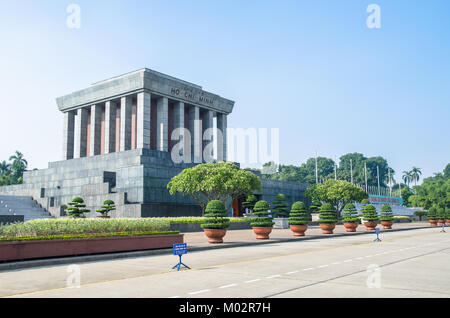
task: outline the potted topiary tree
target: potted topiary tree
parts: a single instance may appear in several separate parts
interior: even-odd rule
[[[283,194],[278,194],[275,198],[271,209],[272,215],[277,216],[274,220],[275,223],[274,228],[288,229],[289,225],[287,217],[289,216],[289,211],[288,204],[286,201],[286,196]]]
[[[66,214],[69,215],[74,218],[85,218],[85,213],[89,213],[90,211],[91,210],[85,208],[86,206],[83,199],[81,197],[77,197],[72,200],[73,201],[68,203],[68,206],[66,210]]]
[[[373,205],[369,204],[368,204],[363,207],[362,217],[364,221],[365,219],[364,225],[366,226],[366,230],[369,231],[374,231],[378,223],[379,218],[376,209]]]
[[[254,210],[253,214],[257,216],[251,220],[250,224],[252,227],[254,232],[257,236],[256,239],[269,239],[269,234],[271,233],[273,225],[272,217],[269,217],[269,213],[268,211],[270,207],[267,201],[262,200],[255,203]]]
[[[441,225],[445,224],[446,215],[445,214],[445,209],[441,207],[440,206],[437,210],[437,216],[438,226],[443,226]]]
[[[381,209],[380,218],[379,218],[384,229],[392,229],[392,226],[394,218],[391,206],[387,204],[384,204]]]
[[[293,204],[291,208],[291,211],[289,215],[289,223],[291,231],[294,233],[294,236],[304,236],[307,229],[307,225],[308,225],[311,219],[306,206],[303,202],[298,201]]]
[[[320,208],[319,216],[319,220],[318,221],[323,232],[323,234],[333,234],[333,231],[337,222],[337,218],[336,211],[334,207],[331,203],[324,203]]]
[[[100,218],[109,218],[111,217],[107,214],[110,212],[116,210],[114,201],[110,200],[105,200],[102,207],[95,211],[101,214],[102,215],[96,217]]]
[[[226,230],[230,224],[227,215],[225,206],[223,202],[219,200],[211,200],[207,205],[205,211],[205,222],[201,226],[204,230],[205,235],[209,238],[209,243],[223,243],[223,238],[226,234]]]
[[[356,229],[358,226],[360,219],[358,216],[358,213],[356,208],[354,204],[350,203],[349,203],[344,206],[342,217],[342,219],[345,229],[346,227],[346,232],[356,232]]]
[[[322,204],[319,200],[314,200],[311,204],[309,208],[311,214],[319,213],[320,212],[320,208]]]
[[[253,209],[256,202],[258,201],[255,195],[251,194],[247,196],[246,201],[243,202],[242,205],[244,208],[248,209],[250,216],[253,212]]]
[[[433,206],[429,208],[427,215],[428,221],[429,219],[430,226],[437,226],[437,210],[435,206]]]

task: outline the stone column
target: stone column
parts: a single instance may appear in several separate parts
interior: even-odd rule
[[[137,148],[145,148],[150,149],[150,133],[151,111],[151,93],[142,92],[137,94]]]
[[[202,139],[206,138],[206,140],[203,140],[203,152],[205,152],[205,148],[213,142],[214,142],[214,139],[211,131],[210,135],[204,133],[209,129],[213,129],[213,111],[207,109],[202,111]],[[214,158],[215,154],[213,150],[214,148],[212,145],[211,148],[207,148],[212,150],[209,154],[209,151],[206,156],[203,153],[203,160],[210,161],[211,161],[211,158]]]
[[[184,137],[185,113],[185,107],[184,103],[180,102],[177,102],[174,106],[174,120],[173,129],[180,129],[180,137],[178,142],[181,142],[183,146],[182,147],[182,153],[184,154],[185,150],[184,149]],[[168,137],[171,138],[171,136]]]
[[[191,136],[191,152],[193,163],[202,163],[202,137],[201,133],[202,129],[201,125],[202,126],[200,118],[200,108],[196,106],[191,106],[189,109],[189,129]]]
[[[227,115],[222,113],[217,113],[217,129],[222,133],[218,133],[220,138],[218,139],[217,144],[217,151],[218,161],[222,161],[226,162],[227,158]]]
[[[89,155],[92,156],[99,155],[101,151],[100,152],[101,142],[101,121],[102,109],[101,105],[96,104],[91,106],[90,136],[90,140],[89,144],[90,146]]]
[[[110,153],[115,152],[115,147],[116,125],[116,115],[117,107],[116,103],[108,100],[105,104],[105,132],[104,153],[106,154]]]
[[[157,104],[157,150],[162,151],[168,151],[168,98],[164,97],[158,99]]]
[[[69,111],[64,113],[64,119],[63,142],[63,160],[67,160],[75,158],[74,157],[74,137],[75,119],[75,115],[74,111]]]
[[[131,108],[132,100],[130,96],[126,96],[121,98],[121,102],[120,129],[120,151],[131,150]]]
[[[87,134],[88,112],[88,108],[77,108],[77,114],[75,118],[75,151],[74,158],[78,158],[85,157],[87,152],[86,146],[87,144]]]

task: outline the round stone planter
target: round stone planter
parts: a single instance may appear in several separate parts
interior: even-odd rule
[[[209,238],[208,242],[212,244],[223,243],[223,238],[226,234],[227,229],[204,229],[204,231],[205,235]]]
[[[272,229],[272,227],[253,227],[253,230],[256,235],[256,239],[261,239],[259,240],[265,239],[269,239],[269,234],[271,233]]]
[[[392,229],[392,226],[393,222],[391,221],[381,221],[381,225],[382,225],[384,229]]]
[[[436,222],[438,222],[438,226],[443,226],[441,225],[445,224],[445,220],[444,219],[440,219]]]
[[[373,221],[366,221],[368,222],[364,222],[364,224],[366,227],[366,231],[374,231],[376,227],[378,224],[377,222]]]
[[[110,216],[107,216],[101,215],[96,217],[99,218],[110,219]]]
[[[294,233],[293,235],[297,237],[304,236],[305,236],[305,232],[307,229],[307,225],[290,225],[290,228],[293,233]]]
[[[358,223],[356,222],[344,222],[344,227],[346,228],[346,232],[356,232],[356,228],[358,227]]]
[[[437,226],[437,220],[433,219],[431,219],[429,220],[430,226]]]
[[[320,223],[320,227],[322,230],[323,234],[333,234],[333,230],[335,229],[335,224],[333,223]]]

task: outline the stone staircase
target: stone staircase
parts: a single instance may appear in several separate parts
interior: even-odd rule
[[[39,219],[52,218],[49,212],[48,212],[43,208],[37,202],[33,200],[31,196],[10,196],[0,195],[0,215],[23,215],[25,222],[30,220]]]

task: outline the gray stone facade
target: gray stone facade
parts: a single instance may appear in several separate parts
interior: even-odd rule
[[[91,212],[89,216],[94,217],[105,199],[112,199],[116,204],[117,210],[111,213],[111,217],[193,216],[202,214],[200,207],[188,196],[170,195],[167,186],[170,179],[184,169],[204,161],[203,153],[212,154],[217,161],[227,161],[227,133],[217,134],[227,129],[227,115],[233,111],[234,102],[203,90],[200,86],[147,69],[143,69],[97,83],[86,89],[58,98],[57,102],[59,110],[64,113],[63,161],[51,162],[47,169],[25,172],[22,185],[0,187],[0,195],[11,195],[30,196],[55,217],[64,216],[62,207],[77,196],[82,196]],[[279,192],[285,194],[290,204],[298,200],[302,200],[306,185],[296,183],[267,180],[263,179],[262,192],[257,195],[270,203]],[[174,145],[170,135],[178,128],[187,128],[190,135],[185,137],[186,149],[175,149],[181,153],[187,152],[190,159],[175,164],[172,159],[170,151]],[[202,140],[202,133],[207,131],[211,133],[206,141]],[[190,147],[187,141],[192,141]]]

